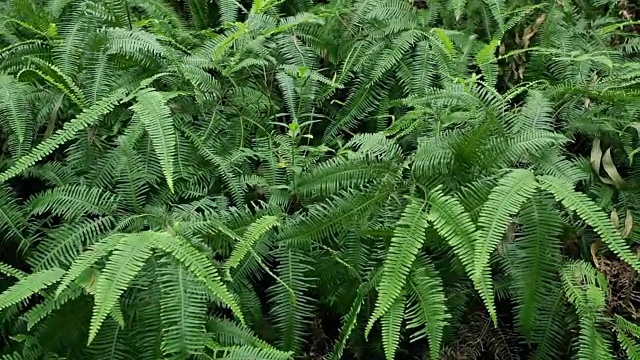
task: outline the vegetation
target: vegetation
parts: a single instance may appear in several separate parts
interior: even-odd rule
[[[640,38],[632,2],[612,0],[332,0],[315,2],[299,0],[0,0],[0,238],[0,330],[2,359],[478,359],[640,359],[640,245],[640,233],[634,219],[640,219]]]

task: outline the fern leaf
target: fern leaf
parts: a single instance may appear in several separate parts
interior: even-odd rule
[[[447,309],[445,304],[446,300],[442,281],[434,266],[428,261],[426,257],[420,257],[417,262],[413,270],[408,284],[409,298],[409,305],[404,316],[407,320],[407,329],[419,329],[410,336],[412,341],[418,340],[426,336],[429,341],[429,350],[430,358],[434,360],[440,358],[440,353],[443,335],[443,329],[447,325],[447,321],[450,317],[447,313]]]
[[[636,271],[640,271],[640,261],[636,255],[627,246],[617,230],[613,226],[611,222],[601,209],[600,209],[583,193],[575,191],[572,184],[560,179],[549,176],[541,176],[538,178],[542,188],[551,192],[556,199],[569,209],[576,212],[586,223],[590,225],[601,238],[606,245],[619,257],[633,267]]]
[[[479,229],[475,251],[474,262],[473,281],[483,300],[495,324],[497,324],[497,316],[494,301],[494,297],[489,262],[491,256],[511,222],[511,216],[518,212],[520,208],[533,194],[537,186],[535,178],[531,171],[518,169],[511,172],[502,178],[497,185],[491,192],[487,201],[482,207],[478,221]]]
[[[13,77],[5,75],[0,75],[0,117],[3,121],[7,121],[8,128],[16,134],[20,143],[24,141],[28,129],[32,121],[30,117],[30,109],[27,97],[28,92],[32,88],[26,84],[16,81]]]
[[[95,289],[95,303],[91,320],[89,332],[88,343],[90,344],[97,334],[102,324],[130,283],[138,274],[144,265],[146,261],[151,255],[153,242],[159,234],[147,232],[143,233],[133,234],[122,238],[107,263],[101,274],[96,282]]]
[[[462,264],[469,277],[472,277],[474,262],[474,246],[476,239],[476,228],[469,215],[465,210],[461,203],[455,198],[443,194],[441,187],[438,187],[429,194],[427,200],[431,208],[428,216],[429,220],[440,236],[447,240],[456,255]]]
[[[425,240],[426,230],[429,226],[426,210],[428,204],[420,199],[411,198],[396,226],[390,246],[383,265],[383,271],[378,290],[378,296],[373,313],[368,322],[365,332],[367,336],[375,322],[388,311],[401,294],[414,261]]]
[[[52,189],[37,195],[28,203],[27,207],[30,208],[32,216],[48,213],[55,215],[60,215],[67,219],[75,219],[85,214],[98,215],[109,214],[114,210],[116,199],[115,195],[106,191],[101,188],[95,188],[79,185],[67,185]]]
[[[197,281],[191,273],[180,264],[173,264],[167,261],[160,269],[159,280],[161,291],[161,297],[160,302],[163,327],[162,336],[162,351],[165,356],[187,356],[200,353],[204,345],[205,325],[205,320],[207,309],[207,295],[203,284]]]
[[[65,274],[64,270],[57,268],[45,270],[31,274],[20,280],[0,294],[0,310],[16,304],[28,298],[43,289],[57,282]]]
[[[223,283],[217,271],[213,265],[212,260],[207,258],[205,255],[196,249],[187,241],[181,237],[161,236],[156,239],[155,245],[159,248],[171,254],[185,266],[198,280],[203,282],[214,296],[218,298],[231,309],[240,322],[244,324],[244,318],[240,307],[237,302],[236,298],[227,288]]]
[[[252,249],[256,241],[273,228],[279,225],[278,217],[274,216],[263,216],[250,225],[245,232],[239,242],[235,247],[224,267],[227,272],[240,264],[240,263],[244,258]]]
[[[173,174],[174,170],[173,166],[176,149],[176,136],[171,111],[165,102],[165,100],[161,93],[150,90],[140,92],[137,96],[138,102],[132,106],[133,111],[143,122],[151,140],[157,156],[160,161],[164,175],[170,190],[173,192],[174,188]]]
[[[41,143],[34,149],[26,155],[21,157],[8,169],[0,174],[0,182],[4,182],[14,177],[22,172],[26,169],[53,152],[56,148],[70,140],[80,131],[96,123],[106,114],[112,111],[125,95],[124,91],[118,90],[107,97],[86,109],[74,119],[66,123],[63,128],[57,131],[50,137]]]
[[[278,277],[275,284],[267,290],[273,305],[271,315],[274,320],[278,343],[281,349],[295,352],[299,351],[305,338],[305,331],[313,313],[313,309],[310,303],[312,299],[307,294],[310,287],[310,279],[304,275],[312,268],[308,265],[309,259],[301,252],[290,249],[278,249],[276,258],[279,263],[276,273]]]
[[[100,259],[116,248],[119,243],[124,236],[123,234],[114,234],[96,243],[85,252],[76,258],[69,268],[67,272],[63,277],[56,291],[56,296],[60,296],[64,290],[65,291],[72,281],[76,280],[85,270],[96,263]]]
[[[395,299],[393,303],[380,319],[382,330],[382,342],[386,359],[391,360],[395,359],[395,355],[399,345],[401,325],[404,318],[404,311],[405,303],[404,294]]]
[[[518,220],[522,225],[521,233],[517,235],[513,247],[513,252],[508,253],[515,282],[515,292],[517,296],[517,316],[519,324],[522,328],[525,336],[530,337],[540,321],[540,314],[546,310],[540,307],[546,305],[546,299],[553,297],[555,291],[560,285],[557,279],[556,267],[561,261],[560,241],[555,241],[562,231],[563,227],[563,222],[553,207],[552,199],[536,196],[523,209]]]
[[[495,51],[499,44],[499,40],[494,40],[488,44],[483,47],[478,53],[476,57],[476,62],[482,71],[485,83],[491,88],[495,88],[497,83],[498,71],[498,66],[497,61],[495,55]]]

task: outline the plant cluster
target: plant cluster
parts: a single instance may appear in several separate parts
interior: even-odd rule
[[[0,347],[3,359],[395,359],[615,359],[640,359],[640,288],[636,285],[640,268],[640,232],[633,222],[640,218],[640,41],[631,4],[608,0],[333,0],[323,1],[295,0],[4,0],[0,2],[0,232]]]

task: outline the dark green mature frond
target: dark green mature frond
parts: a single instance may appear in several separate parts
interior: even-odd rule
[[[160,267],[159,280],[161,291],[161,297],[160,301],[163,326],[162,343],[162,351],[165,356],[176,357],[184,357],[200,353],[204,346],[205,324],[207,309],[207,296],[204,284],[200,282],[182,265],[171,262]]]
[[[5,131],[12,131],[17,137],[20,143],[24,142],[28,130],[32,123],[31,114],[31,109],[27,95],[34,90],[28,84],[16,81],[15,77],[4,75],[0,75],[0,119],[0,123]]]
[[[79,185],[69,185],[58,187],[39,194],[30,200],[27,206],[32,216],[42,215],[47,213],[62,216],[68,219],[75,219],[82,215],[102,215],[109,214],[114,210],[116,199],[115,195],[100,188],[95,188]]]
[[[161,235],[155,233],[148,232],[122,237],[116,247],[96,281],[94,293],[95,303],[93,310],[89,332],[88,343],[91,343],[97,334],[104,321],[119,300],[131,281],[136,277],[152,253],[152,248],[156,237]]]
[[[309,260],[305,255],[295,250],[282,248],[277,250],[276,258],[279,264],[274,274],[278,277],[276,282],[268,291],[273,306],[270,314],[276,330],[277,342],[280,348],[286,351],[299,351],[306,336],[307,330],[313,312],[313,305],[308,293],[311,287],[311,280],[307,274],[311,269],[308,264]]]
[[[482,207],[478,221],[479,230],[477,234],[477,240],[475,248],[473,279],[474,283],[482,298],[494,322],[498,322],[494,302],[494,297],[489,264],[490,257],[502,238],[512,220],[512,216],[518,212],[520,208],[533,194],[537,186],[534,174],[527,170],[513,170],[501,179],[498,184],[491,192],[487,201]]]
[[[537,193],[520,213],[517,220],[520,230],[516,232],[513,246],[508,244],[507,259],[514,281],[517,306],[517,318],[524,334],[530,339],[535,331],[542,328],[538,325],[542,321],[546,322],[545,315],[545,306],[548,300],[553,298],[559,284],[557,266],[561,261],[561,244],[557,239],[562,232],[564,223],[554,208],[552,199]]]
[[[409,294],[409,305],[406,310],[405,315],[407,322],[407,329],[417,329],[411,336],[412,341],[427,337],[429,341],[429,355],[431,359],[439,359],[443,335],[443,329],[447,325],[447,321],[450,317],[447,312],[446,300],[442,281],[433,264],[424,257],[420,257],[412,271],[411,276],[408,282],[407,290]]]
[[[392,306],[401,294],[406,283],[411,267],[424,243],[426,235],[426,231],[429,226],[427,209],[428,205],[425,201],[414,198],[408,198],[409,203],[404,210],[401,217],[397,223],[388,253],[384,261],[382,277],[378,286],[378,296],[374,310],[368,322],[365,333],[369,333],[375,321],[382,317]]]
[[[151,90],[139,92],[136,97],[138,101],[131,107],[135,114],[142,121],[154,147],[155,152],[160,162],[167,184],[172,192],[174,188],[174,159],[176,152],[176,136],[172,118],[171,111],[166,104],[166,100],[161,93]]]
[[[611,222],[601,210],[583,193],[575,191],[572,184],[550,176],[540,176],[538,179],[542,188],[551,192],[555,198],[570,210],[576,212],[584,222],[590,225],[608,247],[619,257],[633,267],[636,271],[640,271],[640,260],[627,246],[617,230],[613,226]]]
[[[206,346],[214,351],[214,359],[235,360],[243,360],[247,359],[264,360],[288,360],[292,359],[293,353],[291,352],[285,352],[273,349],[265,349],[248,346],[234,346],[230,347],[222,346],[209,342]]]
[[[405,300],[404,295],[401,295],[396,298],[392,304],[380,319],[382,331],[382,342],[386,359],[389,360],[395,359],[395,355],[399,346],[401,327],[404,318],[405,304]]]
[[[116,91],[90,107],[86,109],[74,119],[64,124],[63,128],[57,131],[50,137],[39,144],[29,153],[19,158],[11,167],[0,174],[0,182],[6,181],[14,177],[46,156],[53,152],[56,148],[65,143],[75,136],[78,132],[96,123],[106,114],[113,110],[116,105],[120,102],[125,95],[124,91]]]

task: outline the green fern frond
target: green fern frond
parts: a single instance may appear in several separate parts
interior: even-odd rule
[[[273,305],[270,315],[273,319],[277,337],[277,343],[284,351],[299,351],[305,338],[306,327],[310,324],[310,318],[313,314],[313,307],[308,292],[311,286],[311,279],[306,275],[311,268],[308,264],[309,259],[299,251],[284,248],[277,250],[276,257],[279,265],[275,272],[278,278],[273,286],[268,289],[270,301]]]
[[[409,203],[404,210],[401,217],[396,226],[389,250],[384,262],[382,277],[378,286],[378,297],[376,301],[375,308],[364,331],[367,336],[374,323],[388,311],[402,292],[414,261],[425,240],[426,231],[429,226],[427,211],[428,205],[425,201],[409,197]]]
[[[476,240],[476,228],[470,217],[458,200],[450,196],[444,195],[442,188],[438,187],[430,192],[427,198],[430,208],[428,218],[440,236],[447,240],[456,255],[462,264],[464,269],[469,277],[472,277],[474,266],[474,248]]]
[[[553,207],[553,199],[537,194],[521,211],[518,218],[521,230],[516,233],[512,251],[508,251],[507,256],[515,282],[515,291],[517,302],[517,313],[518,323],[522,328],[525,336],[530,337],[540,322],[541,316],[547,309],[543,308],[548,298],[552,298],[556,288],[560,286],[557,275],[557,266],[561,261],[561,243],[557,240],[563,229],[563,221]]]
[[[240,263],[249,252],[253,251],[254,243],[273,228],[280,225],[278,217],[274,216],[263,216],[250,225],[249,226],[225,263],[224,268],[227,273],[232,269],[240,264]]]
[[[180,237],[166,236],[164,234],[155,239],[155,246],[172,255],[200,281],[204,283],[213,296],[219,299],[232,310],[237,319],[244,324],[244,319],[241,309],[236,300],[236,296],[229,291],[222,281],[217,270],[214,266],[212,260],[207,258],[204,254],[196,249],[186,240]]]
[[[103,239],[89,247],[89,249],[76,258],[62,278],[58,287],[56,290],[56,296],[60,296],[68,287],[72,281],[76,280],[87,269],[95,264],[99,260],[104,257],[117,247],[121,240],[126,235],[120,234],[114,234]]]
[[[28,93],[32,91],[31,87],[25,83],[19,82],[13,77],[5,75],[0,75],[0,113],[5,131],[10,130],[17,135],[20,144],[24,141],[28,129],[32,122],[30,115],[31,111],[27,96]]]
[[[542,188],[552,193],[554,197],[570,210],[576,212],[586,223],[590,225],[608,247],[619,257],[633,267],[636,271],[640,271],[640,261],[637,256],[630,250],[621,237],[619,232],[614,228],[611,222],[603,212],[585,194],[575,191],[572,184],[550,176],[539,176],[538,180]]]
[[[243,360],[247,359],[264,360],[288,360],[292,359],[293,353],[291,352],[285,352],[273,349],[265,349],[248,346],[237,346],[227,347],[218,345],[212,342],[208,342],[206,346],[214,351],[214,359],[233,360]]]
[[[580,325],[580,331],[578,343],[579,347],[577,357],[586,359],[590,358],[599,359],[613,359],[610,342],[605,335],[599,331],[606,318],[604,312],[606,297],[607,285],[605,277],[589,264],[582,261],[577,261],[566,264],[561,271],[563,285],[567,298],[575,307],[577,311]]]
[[[38,292],[57,282],[61,279],[65,272],[64,270],[57,268],[53,268],[33,273],[23,278],[0,294],[0,310],[16,304],[28,298]]]
[[[75,219],[85,214],[96,215],[102,215],[111,213],[114,209],[116,202],[116,196],[100,188],[95,188],[79,185],[67,185],[49,190],[32,198],[27,205],[27,208],[31,210],[31,216],[36,216],[48,213],[62,216],[67,219]]]
[[[161,292],[160,306],[163,325],[162,344],[162,351],[165,356],[187,356],[200,353],[204,345],[205,327],[205,320],[207,309],[207,295],[203,284],[198,281],[184,266],[170,261],[165,261],[160,268],[159,277]]]
[[[86,109],[74,119],[64,124],[63,128],[55,132],[53,135],[42,142],[29,153],[19,158],[11,167],[0,174],[0,182],[4,182],[14,177],[51,153],[59,146],[70,140],[80,131],[96,123],[105,115],[114,109],[114,108],[122,99],[125,95],[124,91],[118,90],[103,99],[97,103]]]
[[[163,235],[150,232],[146,232],[122,237],[110,257],[96,281],[94,294],[95,302],[89,330],[88,343],[91,343],[97,334],[102,324],[131,282],[138,274],[152,253],[152,248],[157,237]]]
[[[51,313],[59,309],[68,302],[77,298],[83,294],[83,289],[80,287],[75,287],[66,291],[58,297],[53,296],[49,296],[42,302],[24,314],[23,317],[26,322],[28,331],[31,329]]]
[[[384,350],[386,359],[391,360],[395,359],[395,355],[398,348],[399,347],[401,327],[404,318],[405,304],[405,297],[404,294],[398,296],[380,319],[382,331],[382,343]]]
[[[165,178],[170,190],[173,192],[174,188],[174,159],[176,151],[176,136],[172,118],[171,111],[166,104],[166,100],[161,93],[151,90],[139,92],[136,97],[138,102],[131,107],[134,112],[144,124],[154,147],[157,156],[160,161]]]
[[[66,223],[54,230],[50,231],[47,235],[46,239],[41,242],[38,247],[28,259],[28,261],[36,270],[46,269],[54,267],[68,268],[87,246],[89,246],[106,234],[111,230],[114,224],[114,220],[111,216],[95,219],[84,219],[70,223]]]
[[[408,283],[409,303],[405,313],[405,317],[407,321],[406,329],[418,329],[411,336],[412,341],[420,339],[426,336],[429,342],[429,354],[431,359],[436,359],[440,358],[440,353],[443,336],[443,330],[450,316],[447,312],[443,283],[433,264],[423,256],[418,259],[413,269]]]
[[[474,283],[482,298],[494,322],[497,323],[497,319],[489,261],[491,255],[499,243],[512,220],[512,216],[518,212],[520,208],[533,194],[538,185],[531,171],[518,169],[512,171],[502,178],[497,185],[491,192],[487,201],[482,207],[478,221],[479,230],[477,234],[477,240],[475,248],[473,279]]]

